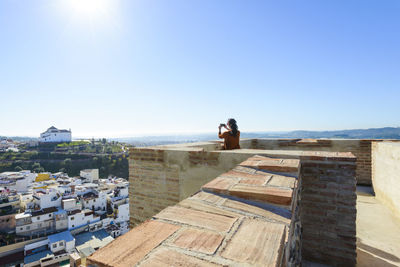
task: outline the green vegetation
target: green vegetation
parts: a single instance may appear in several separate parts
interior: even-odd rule
[[[69,147],[85,145],[90,144],[90,142],[86,141],[73,141],[69,143],[65,143],[57,144],[57,147]]]
[[[6,152],[0,153],[0,172],[11,171],[30,170],[36,172],[42,172],[46,171],[53,172],[57,172],[61,171],[67,173],[71,176],[78,176],[81,169],[99,168],[100,177],[104,178],[110,175],[114,175],[119,177],[128,178],[128,153],[123,151],[126,145],[118,142],[109,142],[105,139],[85,141],[76,141],[68,143],[56,144],[42,144],[36,148],[24,148],[27,150],[20,152]]]

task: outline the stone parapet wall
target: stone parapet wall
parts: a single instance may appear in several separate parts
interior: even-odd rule
[[[132,266],[136,264],[153,266],[157,263],[168,265],[245,266],[301,266],[303,260],[335,266],[356,266],[356,157],[351,153],[319,151],[242,149],[230,151],[204,150],[199,146],[180,147],[176,149],[171,147],[135,148],[130,151],[131,182],[130,199],[132,208],[131,219],[132,226],[140,225],[88,258],[94,266]]]
[[[372,176],[371,167],[371,142],[380,142],[384,140],[362,139],[250,139],[248,140],[244,140],[241,144],[242,148],[247,148],[271,150],[291,150],[314,151],[343,152],[351,152],[357,159],[357,166],[356,170],[357,184],[362,185],[371,185]],[[400,140],[390,140],[394,142],[399,142]]]
[[[134,148],[130,150],[129,164],[130,186],[129,190],[130,206],[130,221],[131,227],[140,223],[150,218],[155,214],[167,207],[173,205],[195,193],[205,184],[222,173],[227,171],[235,166],[253,154],[245,154],[223,155],[218,151],[204,151],[198,147],[187,147],[176,150],[169,147],[164,148]]]
[[[400,219],[400,143],[390,142],[373,142],[372,146],[373,148],[372,159],[373,165],[372,170],[373,176],[372,182],[376,197],[380,201],[392,211],[394,215]]]
[[[356,158],[350,155],[345,156],[343,155],[336,157],[319,157],[309,156],[301,157],[301,176],[300,216],[303,229],[302,236],[302,257],[306,260],[336,266],[354,266],[356,262],[356,183],[355,175],[356,171]]]

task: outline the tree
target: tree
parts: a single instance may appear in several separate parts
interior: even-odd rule
[[[19,171],[17,172],[22,171],[22,167],[18,166],[16,166],[15,169],[15,171]]]
[[[72,162],[71,158],[66,158],[63,162],[64,165],[66,166],[70,166]]]
[[[32,164],[32,169],[39,168],[41,167],[39,162],[36,162]]]
[[[32,166],[32,170],[37,173],[43,172],[45,171],[43,167],[42,168],[39,162],[35,162]]]

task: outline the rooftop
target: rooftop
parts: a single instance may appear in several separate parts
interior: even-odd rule
[[[97,249],[105,246],[109,243],[115,239],[109,235],[104,229],[98,231],[92,232],[86,232],[75,236],[75,244],[76,248],[79,252],[85,254],[83,255],[87,256],[93,253]]]
[[[67,242],[73,241],[74,239],[75,238],[71,235],[70,231],[65,231],[56,234],[50,235],[47,237],[50,243],[50,244],[56,242],[63,240]]]
[[[49,257],[55,255],[49,250],[45,250],[40,252],[24,257],[24,264],[32,263],[38,261],[43,258]]]

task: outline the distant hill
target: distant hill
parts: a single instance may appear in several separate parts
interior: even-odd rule
[[[357,129],[349,130],[321,131],[313,131],[301,130],[286,132],[241,132],[241,138],[328,138],[351,139],[400,139],[400,127],[385,127],[383,128]],[[146,146],[161,145],[179,143],[200,142],[202,141],[217,140],[217,132],[214,133],[187,134],[183,135],[169,135],[149,136],[137,137],[115,138],[108,138],[111,140],[127,143],[137,146]],[[22,141],[37,140],[37,138],[27,137],[8,137],[17,141]]]
[[[326,138],[349,139],[400,139],[400,127],[386,127],[384,128],[358,129],[350,130],[322,131],[310,131],[302,130],[286,132],[241,132],[241,138]],[[168,144],[181,143],[195,142],[213,140],[217,140],[217,133],[212,134],[208,133],[206,134],[178,135],[154,136],[120,138],[116,138],[112,139],[132,144],[136,146],[147,146]]]
[[[347,139],[345,138],[352,139],[400,139],[400,127],[386,127],[384,128],[357,129],[351,130],[324,131],[295,131],[289,132],[280,136],[280,137],[293,138],[342,138]]]
[[[3,139],[12,139],[14,141],[21,142],[38,141],[38,138],[34,137],[18,136],[0,136],[0,140]]]

